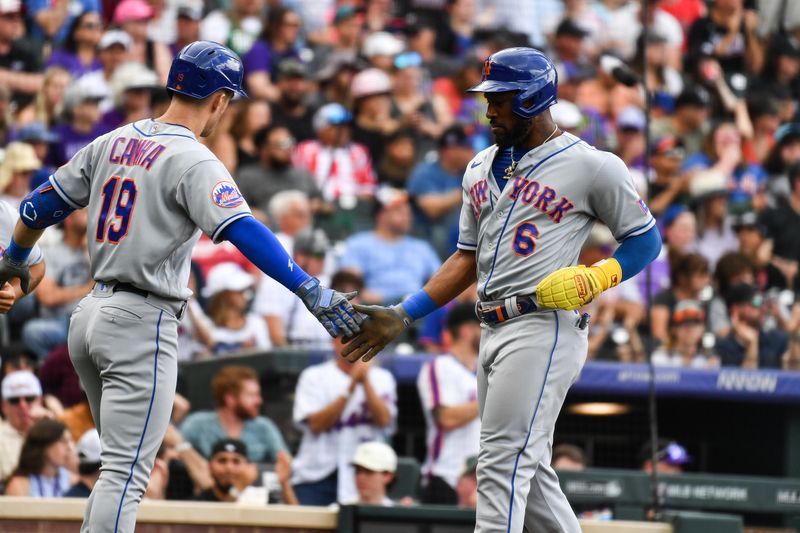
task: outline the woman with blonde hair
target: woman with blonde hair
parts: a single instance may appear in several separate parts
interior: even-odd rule
[[[50,66],[45,71],[42,85],[32,104],[20,111],[17,117],[17,125],[22,126],[34,122],[40,122],[50,127],[54,125],[62,113],[65,92],[72,79],[68,71],[61,66]]]

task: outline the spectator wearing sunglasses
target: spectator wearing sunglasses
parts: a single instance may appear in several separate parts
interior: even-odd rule
[[[755,286],[747,284],[739,284],[730,288],[726,294],[726,301],[731,317],[732,329],[728,336],[718,341],[716,350],[721,360],[722,366],[738,366],[742,368],[782,368],[788,348],[788,333],[778,329],[764,330],[763,297]]]
[[[86,11],[74,19],[62,47],[54,50],[48,61],[47,66],[60,66],[69,72],[74,79],[90,72],[102,69],[102,65],[99,59],[97,49],[103,33],[103,26],[99,13],[92,11]]]
[[[651,163],[653,178],[649,185],[650,200],[647,202],[651,212],[656,216],[660,215],[672,204],[688,204],[688,187],[689,181],[686,175],[679,174],[681,164],[685,156],[685,149],[682,141],[670,133],[657,138],[651,144]]]
[[[2,410],[3,418],[0,422],[0,480],[7,479],[16,468],[21,449],[28,432],[37,420],[52,417],[43,405],[41,385],[37,377],[31,372],[27,370],[19,370],[10,373],[3,379],[0,388],[2,392]]]
[[[669,328],[668,339],[665,345],[654,352],[653,357],[653,364],[659,366],[705,368],[719,366],[719,361],[717,357],[710,357],[702,351],[701,341],[705,332],[705,324],[706,314],[700,302],[692,300],[683,300],[678,303],[671,317],[671,323]]]

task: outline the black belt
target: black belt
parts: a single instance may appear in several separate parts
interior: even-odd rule
[[[147,291],[139,288],[129,283],[117,283],[114,287],[114,292],[126,292],[136,294],[146,298],[151,294]]]
[[[540,310],[535,300],[535,296],[523,296],[513,297],[503,300],[491,302],[478,302],[476,305],[476,313],[478,318],[483,322],[489,324],[497,324],[513,318]]]

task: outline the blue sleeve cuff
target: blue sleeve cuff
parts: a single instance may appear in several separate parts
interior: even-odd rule
[[[412,320],[416,320],[429,314],[438,308],[438,307],[427,292],[423,290],[421,290],[409,296],[402,304],[402,307],[411,318]]]
[[[637,274],[642,270],[659,255],[662,245],[662,240],[658,229],[655,225],[642,234],[626,238],[613,254],[613,258],[619,262],[622,272],[622,281],[629,279]]]
[[[9,258],[12,262],[20,264],[24,264],[27,260],[33,248],[31,247],[26,248],[18,246],[14,241],[13,236],[10,244],[6,250],[5,249],[4,255]]]

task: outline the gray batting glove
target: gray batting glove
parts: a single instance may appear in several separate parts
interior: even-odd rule
[[[14,261],[4,254],[0,262],[0,286],[1,286],[15,278],[19,278],[22,291],[27,294],[29,289],[30,277],[29,268],[27,264]]]
[[[312,277],[294,292],[303,302],[308,309],[320,322],[332,337],[336,337],[342,334],[346,337],[352,337],[360,331],[360,326],[364,318],[354,310],[349,300],[356,296],[357,292],[343,293],[322,286],[317,278]]]

